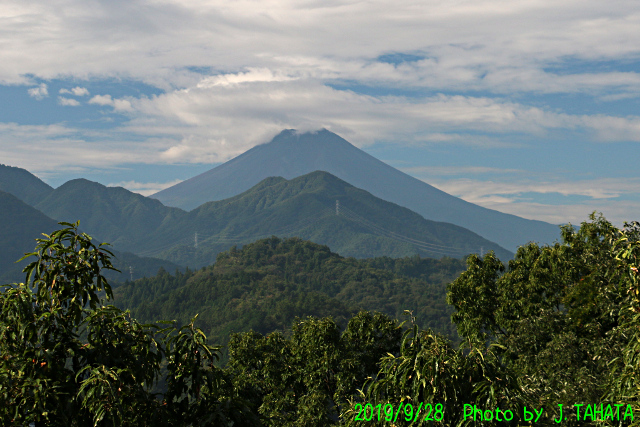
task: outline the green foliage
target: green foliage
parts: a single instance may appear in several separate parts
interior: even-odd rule
[[[412,317],[412,327],[406,330],[403,336],[399,355],[389,354],[380,360],[380,369],[376,376],[370,378],[364,388],[363,401],[375,406],[386,407],[386,416],[380,417],[377,412],[370,425],[422,426],[431,424],[454,426],[475,424],[472,417],[465,420],[465,405],[475,405],[481,408],[500,408],[518,413],[522,402],[522,395],[515,377],[502,365],[493,348],[473,347],[465,351],[453,348],[448,340],[430,331],[419,330]],[[362,409],[355,400],[342,414],[346,426],[362,426]],[[515,417],[512,422],[504,425],[518,425]]]
[[[640,303],[637,272],[640,255],[640,225],[635,223],[619,231],[603,218],[593,215],[577,232],[571,227],[563,227],[563,243],[541,247],[532,243],[521,247],[507,269],[491,252],[482,258],[473,255],[467,258],[468,269],[448,286],[447,300],[455,309],[452,318],[463,341],[459,349],[455,349],[443,338],[415,326],[405,333],[399,355],[389,355],[382,358],[379,372],[363,387],[363,399],[375,407],[398,411],[399,405],[412,405],[413,411],[421,405],[439,405],[445,415],[444,420],[435,420],[435,425],[522,425],[523,408],[544,408],[545,415],[537,425],[556,425],[554,419],[559,415],[558,404],[565,405],[563,425],[629,425],[632,420],[617,419],[577,420],[572,404],[618,403],[631,405],[637,410],[640,395],[638,377],[640,366]],[[514,411],[512,423],[464,419],[465,404],[491,410]],[[396,420],[373,418],[372,425],[431,425],[423,411],[418,418],[401,416]],[[362,409],[355,400],[342,416],[348,425],[359,425],[356,419]]]
[[[620,272],[626,279],[621,285],[621,290],[623,297],[619,312],[620,320],[620,326],[617,331],[624,344],[619,354],[610,361],[611,375],[609,383],[609,392],[606,397],[612,400],[631,405],[636,414],[640,409],[640,326],[640,282],[638,274],[640,255],[640,223],[634,222],[628,224],[614,236],[614,244],[616,259],[620,264]],[[636,426],[640,425],[640,420],[636,419],[631,425]]]
[[[267,336],[253,332],[232,335],[229,345],[230,359],[226,370],[234,377],[234,386],[239,396],[249,396],[253,410],[261,415],[262,426],[326,426],[338,423],[340,412],[357,394],[357,388],[361,388],[367,377],[375,374],[379,358],[388,352],[397,352],[401,331],[397,322],[380,313],[360,312],[351,319],[345,331],[341,335],[339,326],[330,318],[309,318],[295,321],[290,339],[279,333],[274,333]]]
[[[323,247],[297,239],[268,239],[222,254],[215,266],[194,272],[160,273],[151,281],[136,281],[116,290],[144,310],[202,311],[202,317],[143,325],[126,312],[102,302],[113,295],[101,269],[112,269],[111,254],[103,245],[97,246],[72,223],[40,240],[26,269],[26,284],[5,285],[0,295],[0,419],[1,425],[128,426],[223,426],[436,425],[524,425],[523,408],[544,408],[544,417],[535,425],[554,425],[559,403],[565,405],[563,425],[639,425],[637,420],[576,420],[570,404],[618,403],[640,410],[640,279],[640,223],[632,223],[619,230],[602,218],[594,216],[578,230],[565,226],[562,243],[542,247],[532,244],[521,247],[507,268],[491,253],[467,258],[467,270],[449,285],[447,298],[455,311],[451,314],[463,342],[457,347],[441,335],[421,327],[413,316],[407,329],[387,314],[362,311],[351,317],[348,310],[374,302],[388,309],[408,304],[397,292],[422,303],[431,295],[424,282],[455,273],[457,260],[425,260],[420,258],[359,260],[342,258]],[[256,325],[263,330],[233,334],[229,342],[229,361],[224,369],[217,367],[222,353],[196,325],[235,317],[238,325]],[[512,410],[512,421],[485,421],[468,416],[473,406],[493,412]],[[342,318],[300,316],[289,326],[275,329],[300,311],[315,309],[316,313],[334,307]],[[374,411],[373,419],[361,419],[366,405]],[[161,383],[163,395],[152,392]]]
[[[454,279],[463,268],[463,261],[449,258],[439,260],[416,257],[397,259],[386,258],[363,260],[341,257],[323,246],[298,239],[281,239],[272,237],[220,254],[215,265],[193,272],[189,271],[172,275],[164,271],[153,277],[129,283],[115,290],[117,304],[122,308],[130,309],[136,318],[147,322],[162,318],[175,319],[184,324],[196,313],[201,313],[197,323],[215,341],[224,343],[231,332],[254,330],[265,335],[275,330],[288,331],[295,317],[333,317],[340,326],[345,327],[349,318],[360,310],[379,311],[397,318],[407,309],[414,311],[422,327],[430,327],[454,338],[456,333],[449,319],[452,312],[445,302],[445,282]]]
[[[570,226],[562,227],[563,243],[541,247],[531,243],[520,248],[504,273],[504,266],[490,253],[484,259],[474,256],[468,258],[468,269],[449,286],[448,301],[457,311],[452,317],[460,334],[467,342],[484,341],[499,344],[497,353],[507,368],[517,376],[531,406],[544,407],[553,415],[557,414],[557,404],[590,403],[600,402],[609,391],[608,379],[613,375],[611,363],[622,349],[625,338],[619,329],[621,304],[624,298],[626,274],[617,261],[614,240],[617,230],[603,218],[592,216],[592,222],[585,222],[577,232]]]
[[[155,325],[141,325],[126,312],[111,306],[104,306],[100,294],[111,297],[112,291],[100,270],[112,268],[109,251],[102,245],[96,246],[86,234],[77,232],[78,224],[61,223],[65,228],[39,239],[36,251],[26,256],[37,258],[25,268],[27,282],[4,286],[0,296],[0,418],[2,425],[25,425],[34,421],[38,425],[84,426],[88,425],[119,426],[174,425],[193,426],[230,424],[243,421],[246,413],[243,405],[226,397],[231,394],[228,380],[212,362],[218,355],[219,349],[208,344],[205,335],[191,323],[178,330],[174,327],[161,329]],[[165,355],[168,361],[168,392],[162,400],[150,391],[158,379],[162,360]]]

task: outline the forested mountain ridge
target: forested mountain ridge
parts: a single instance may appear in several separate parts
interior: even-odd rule
[[[478,206],[446,193],[383,162],[354,146],[336,134],[325,129],[317,132],[300,133],[290,129],[281,132],[269,142],[255,147],[217,167],[152,195],[167,205],[192,210],[206,202],[226,199],[249,189],[267,177],[276,176],[292,179],[318,170],[325,171],[379,198],[410,209],[429,220],[444,221],[463,227],[514,252],[518,246],[530,241],[551,244],[560,237],[558,226],[540,221],[530,220]]]
[[[27,204],[11,194],[0,191],[0,283],[23,281],[24,277],[22,270],[27,264],[28,260],[16,263],[24,254],[32,251],[35,243],[35,239],[43,237],[43,233],[50,233],[60,227],[57,222],[35,208]],[[155,274],[159,268],[163,267],[172,271],[182,267],[169,261],[146,257],[140,257],[134,254],[121,251],[111,248],[115,257],[113,261],[114,265],[121,273],[114,271],[105,272],[107,279],[123,281],[130,277],[138,278]],[[84,229],[82,222],[80,229]]]
[[[150,237],[149,241],[158,241],[157,236],[182,236],[182,246],[176,245],[165,252],[150,252],[154,255],[182,264],[201,266],[212,263],[217,253],[227,249],[234,243],[241,244],[272,235],[295,236],[329,246],[333,251],[345,256],[364,258],[380,256],[404,257],[416,254],[433,257],[451,256],[460,258],[469,254],[492,250],[505,259],[511,258],[512,254],[501,247],[463,228],[451,224],[426,220],[408,209],[380,199],[326,172],[318,171],[290,180],[277,177],[268,178],[244,193],[221,201],[207,203],[191,211],[180,221],[166,222]],[[194,248],[192,236],[198,232],[199,248]]]
[[[398,259],[386,258],[362,259],[344,258],[321,245],[295,238],[283,239],[272,237],[221,253],[215,264],[197,271],[189,271],[175,275],[163,271],[156,276],[125,283],[114,291],[116,305],[130,310],[136,318],[146,321],[154,321],[161,318],[174,319],[184,323],[199,313],[197,325],[209,334],[212,340],[224,341],[229,333],[252,330],[262,333],[287,329],[296,317],[314,316],[321,317],[332,316],[339,324],[346,325],[346,321],[361,309],[379,311],[401,319],[404,310],[412,310],[424,327],[430,327],[455,338],[455,333],[450,321],[450,309],[445,302],[445,286],[464,269],[464,261],[450,258],[436,259],[412,257]]]
[[[44,198],[53,191],[53,188],[25,169],[0,164],[0,190],[11,194],[29,205],[33,206]]]
[[[148,198],[119,187],[108,187],[83,179],[71,180],[55,190],[36,206],[52,218],[68,222],[80,221],[83,230],[103,241],[111,242],[115,248],[131,252],[141,256],[152,256],[196,268],[214,263],[217,254],[235,245],[245,244],[271,235],[296,236],[330,246],[332,250],[346,256],[366,257],[385,256],[401,257],[416,254],[434,257],[448,256],[463,257],[470,253],[493,250],[506,260],[513,255],[496,244],[453,224],[429,221],[405,208],[377,198],[325,172],[317,171],[288,181],[280,177],[269,177],[243,193],[222,201],[207,203],[189,212],[164,206],[157,200]]]
[[[121,187],[107,187],[101,184],[84,179],[76,179],[67,182],[53,191],[45,198],[34,206],[55,220],[70,222],[81,221],[81,228],[93,236],[108,242],[119,249],[136,253],[152,233],[158,229],[164,222],[178,221],[187,213],[180,209],[167,207],[158,201],[127,190]]]

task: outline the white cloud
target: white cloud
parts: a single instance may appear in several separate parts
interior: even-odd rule
[[[60,89],[59,92],[61,94],[71,94],[77,96],[88,96],[89,92],[87,88],[77,86],[71,89]]]
[[[37,100],[41,100],[46,97],[48,97],[48,91],[47,86],[45,83],[41,83],[39,86],[34,88],[28,89],[28,92],[29,96],[36,98]]]
[[[79,106],[80,104],[77,100],[69,98],[61,97],[59,95],[58,99],[58,103],[61,105],[66,106]]]
[[[544,194],[556,193],[566,196],[576,195],[589,197],[595,199],[612,199],[628,194],[636,194],[640,185],[640,178],[602,178],[589,180],[553,181],[512,181],[500,182],[465,179],[457,179],[439,182],[429,182],[433,185],[450,194],[456,195],[474,203],[490,195],[507,195],[516,196],[520,194],[530,192]]]
[[[131,111],[131,101],[124,99],[113,99],[110,95],[96,95],[87,102],[90,104],[95,104],[105,106],[110,106],[114,108],[114,110],[122,112],[127,111]]]
[[[156,137],[140,141],[132,135],[115,130],[95,131],[81,131],[62,125],[21,125],[14,123],[0,123],[0,157],[4,163],[24,168],[34,173],[50,175],[95,168],[102,169],[109,169],[125,163],[148,163],[161,162],[160,153],[170,147],[174,140],[160,137]]]
[[[620,225],[625,221],[639,220],[640,202],[625,198],[637,196],[640,185],[640,178],[599,178],[601,179],[535,182],[528,180],[489,181],[485,180],[457,179],[435,181],[430,179],[428,183],[450,194],[455,195],[469,202],[500,211],[531,219],[536,219],[554,223],[571,222],[576,225],[587,219],[588,214],[594,211],[602,212],[608,219]],[[524,198],[523,193],[558,194],[565,196],[579,196],[586,197],[586,201],[550,204],[532,201],[530,196]]]
[[[284,128],[311,130],[324,127],[336,132],[359,147],[378,141],[393,141],[404,145],[462,144],[493,148],[518,146],[508,138],[514,134],[545,138],[568,129],[586,139],[602,141],[640,141],[640,118],[635,116],[621,118],[602,115],[571,115],[516,103],[505,99],[454,95],[438,95],[425,98],[408,98],[396,96],[376,97],[328,87],[321,82],[294,78],[274,78],[268,73],[240,73],[236,81],[229,75],[213,78],[204,77],[203,82],[186,89],[170,91],[157,96],[127,99],[127,110],[133,119],[127,126],[128,131],[145,134],[170,133],[177,142],[163,154],[165,161],[180,162],[224,161],[270,138]],[[97,95],[89,103],[113,106],[116,101],[108,95]]]
[[[296,80],[298,78],[281,71],[279,72],[264,68],[257,69],[249,68],[246,72],[234,73],[211,76],[203,79],[197,84],[196,88],[208,88],[216,86],[225,86],[234,85],[251,82],[279,82],[292,80]]]
[[[89,104],[106,105],[113,105],[113,100],[111,96],[112,95],[95,95],[95,96],[91,98],[88,102]]]
[[[103,4],[99,7],[79,0],[54,5],[43,0],[27,3],[17,0],[8,0],[3,7],[3,30],[0,35],[4,61],[13,65],[0,71],[0,82],[24,82],[27,74],[46,79],[67,76],[86,78],[97,76],[138,79],[165,88],[190,87],[197,74],[185,68],[190,66],[207,67],[229,77],[263,71],[276,77],[351,80],[367,83],[384,82],[391,85],[425,86],[437,89],[484,90],[500,93],[529,91],[544,92],[578,92],[610,94],[602,91],[640,94],[640,78],[636,72],[585,72],[579,69],[568,72],[562,67],[565,62],[625,60],[639,57],[640,46],[632,41],[640,36],[640,14],[634,0],[617,0],[614,5],[594,0],[551,1],[465,0],[454,2],[404,0],[342,1],[323,2],[283,0],[259,3],[251,0],[182,2],[175,0]],[[407,52],[425,56],[423,60],[397,64],[382,64],[375,61],[378,56],[395,52]]]
[[[145,196],[149,196],[158,192],[166,188],[170,187],[179,183],[184,180],[177,179],[172,181],[166,182],[148,182],[126,181],[115,183],[108,184],[108,186],[113,187],[122,187],[131,191]]]
[[[508,203],[498,200],[489,199],[477,204],[485,207],[525,218],[544,221],[554,224],[564,224],[569,223],[576,225],[588,220],[588,217],[593,211],[604,214],[605,218],[618,227],[622,227],[624,223],[640,219],[638,212],[640,212],[640,202],[626,201],[609,201],[605,203],[595,201],[569,204],[548,204],[522,201],[517,203]]]

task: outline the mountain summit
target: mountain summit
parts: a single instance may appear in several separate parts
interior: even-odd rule
[[[478,206],[439,190],[390,166],[357,148],[341,137],[327,130],[300,134],[293,130],[284,130],[270,142],[253,148],[233,159],[206,172],[150,196],[166,205],[191,210],[209,201],[216,201],[234,196],[250,188],[267,177],[278,176],[290,179],[318,170],[329,172],[356,187],[366,190],[375,196],[411,209],[429,220],[449,222],[466,228],[512,251],[530,241],[550,243],[559,238],[559,227],[540,221],[530,220]]]

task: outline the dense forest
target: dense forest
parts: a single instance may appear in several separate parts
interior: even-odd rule
[[[340,303],[354,312],[363,306],[354,303],[370,294],[384,301],[385,283],[396,283],[408,289],[435,279],[419,258],[356,260],[341,258],[324,248],[295,239],[268,239],[225,253],[213,267],[174,275],[163,272],[150,280],[125,284],[113,291],[101,272],[113,268],[108,248],[96,245],[73,224],[39,240],[26,272],[25,283],[5,286],[0,296],[0,419],[3,425],[205,426],[518,425],[639,425],[640,291],[637,260],[640,255],[640,224],[633,223],[620,230],[602,218],[593,216],[578,229],[563,227],[562,242],[542,247],[532,243],[522,246],[506,267],[493,253],[468,256],[465,270],[446,286],[446,296],[461,343],[455,344],[444,335],[422,327],[415,311],[403,325],[390,305],[390,314],[362,310],[343,318],[310,316],[294,319],[288,328],[279,325],[296,312],[283,310],[274,321],[277,331],[252,331],[230,334],[227,363],[218,366],[222,348],[212,343],[200,326],[200,318],[143,324],[130,313],[105,303],[119,293],[146,316],[157,316],[170,306],[142,307],[141,298],[154,298],[158,303],[165,292],[179,304],[200,286],[214,289],[197,305],[194,298],[184,304],[219,311],[218,320],[244,311],[225,312],[227,305],[213,306],[216,292],[233,307],[247,307],[296,288],[323,295],[329,305]],[[373,286],[380,281],[380,294],[370,291],[352,299],[341,288]],[[236,295],[225,295],[227,289],[238,289]],[[152,391],[161,382],[162,394]]]
[[[411,310],[424,328],[431,328],[453,339],[457,336],[450,319],[453,310],[446,302],[446,284],[456,278],[465,268],[464,261],[451,258],[436,259],[419,257],[358,259],[341,257],[327,247],[296,238],[282,239],[271,237],[219,254],[214,265],[195,271],[177,272],[173,275],[161,270],[157,276],[128,282],[114,290],[115,305],[123,309],[129,309],[134,317],[140,321],[151,322],[160,319],[175,319],[181,324],[187,323],[195,314],[199,314],[197,325],[204,330],[214,342],[225,344],[230,333],[251,330],[265,334],[276,330],[287,331],[296,317],[312,316],[333,318],[341,327],[345,327],[349,319],[360,310],[370,310],[382,312],[394,318],[400,318],[405,310]]]

